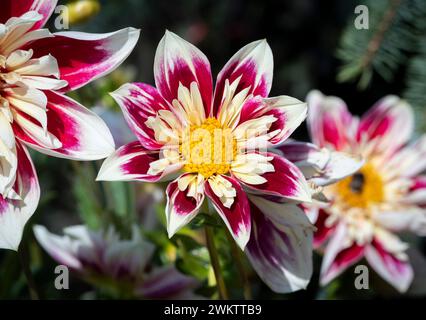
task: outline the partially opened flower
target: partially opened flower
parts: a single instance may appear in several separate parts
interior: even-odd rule
[[[327,284],[344,270],[364,257],[380,275],[402,293],[407,290],[413,278],[413,273],[405,251],[408,245],[400,240],[396,233],[402,231],[410,231],[420,235],[426,235],[426,199],[425,178],[419,175],[426,167],[426,139],[423,135],[417,142],[408,145],[413,129],[413,114],[408,104],[395,96],[388,96],[382,99],[360,119],[352,116],[348,111],[345,103],[337,97],[325,97],[316,90],[308,95],[310,111],[308,118],[312,141],[318,146],[360,155],[365,159],[365,163],[359,171],[340,182],[324,189],[324,193],[331,201],[329,206],[310,209],[318,229],[315,235],[315,244],[319,246],[328,240],[322,265],[321,284]]]
[[[46,154],[69,159],[90,160],[105,158],[114,150],[114,142],[108,129],[100,118],[73,100],[62,94],[68,91],[79,88],[87,83],[104,75],[119,65],[130,53],[138,39],[139,31],[131,28],[107,34],[90,34],[78,32],[63,32],[52,34],[42,27],[53,12],[57,1],[51,0],[5,0],[1,2],[0,21],[0,165],[0,248],[17,249],[21,238],[24,225],[37,207],[39,196],[39,188],[36,174],[26,151],[26,145]]]
[[[63,237],[50,233],[45,227],[37,225],[34,229],[34,234],[40,244],[56,262],[66,266],[83,279],[97,286],[107,287],[118,295],[124,294],[128,297],[133,297],[151,299],[188,299],[198,297],[193,293],[199,284],[195,279],[184,275],[172,266],[155,267],[151,262],[155,247],[150,243],[141,238],[139,231],[135,227],[131,240],[122,240],[116,230],[112,227],[104,231],[93,231],[84,225],[79,225],[65,228]]]
[[[240,247],[244,249],[250,238],[250,233],[254,239],[251,247],[259,252],[272,247],[280,235],[270,239],[266,246],[255,249],[266,227],[260,226],[264,221],[273,228],[291,232],[280,239],[285,246],[280,253],[288,250],[280,259],[272,262],[283,282],[272,284],[268,279],[264,280],[276,291],[287,292],[305,287],[311,275],[310,249],[311,244],[309,232],[292,233],[291,227],[299,223],[302,227],[298,230],[313,229],[304,213],[296,207],[289,209],[288,219],[285,204],[263,203],[261,196],[290,201],[297,203],[311,200],[311,190],[301,171],[292,163],[280,155],[268,151],[266,147],[281,145],[306,117],[306,104],[288,96],[267,98],[272,83],[273,61],[271,49],[265,40],[257,41],[249,44],[236,53],[220,72],[216,82],[214,93],[209,61],[201,51],[176,35],[168,31],[160,42],[155,56],[154,71],[156,87],[141,83],[126,84],[111,94],[122,109],[125,117],[138,140],[120,148],[104,162],[98,176],[98,180],[133,180],[153,182],[174,179],[168,186],[166,215],[168,233],[170,237],[195,217],[206,200],[211,203]],[[254,254],[250,256],[258,272],[268,272],[269,259],[276,253]],[[293,283],[292,271],[298,273],[303,280]],[[283,259],[293,267],[287,272]],[[272,223],[263,213],[274,217]],[[253,194],[252,205],[247,194]]]

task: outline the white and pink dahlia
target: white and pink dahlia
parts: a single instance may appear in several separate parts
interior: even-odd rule
[[[336,97],[327,97],[315,90],[308,95],[309,112],[308,121],[312,141],[318,146],[362,156],[366,162],[356,173],[334,185],[325,188],[324,193],[330,201],[329,205],[319,208],[311,207],[310,211],[316,224],[315,245],[319,246],[328,240],[322,264],[321,281],[324,286],[346,269],[364,257],[377,273],[401,292],[407,291],[414,275],[406,252],[408,245],[399,238],[397,232],[408,231],[424,236],[426,232],[426,178],[420,175],[426,168],[426,137],[422,136],[415,143],[408,143],[413,133],[413,112],[407,103],[395,96],[388,96],[380,100],[360,119],[351,115],[347,109],[345,102]]]
[[[167,32],[160,42],[155,56],[154,73],[156,88],[143,83],[126,84],[111,94],[123,110],[125,118],[138,140],[120,148],[104,162],[97,180],[132,180],[152,182],[174,180],[168,185],[166,215],[168,233],[170,237],[195,217],[205,202],[211,204],[222,219],[237,243],[247,254],[257,272],[274,291],[281,292],[293,291],[306,287],[312,272],[312,226],[304,213],[296,204],[311,200],[313,190],[298,167],[278,153],[273,148],[282,144],[306,117],[307,108],[305,103],[288,96],[267,98],[272,84],[273,60],[271,49],[265,40],[255,41],[245,46],[232,57],[219,74],[214,89],[209,61],[199,49],[171,32]]]
[[[251,225],[250,208],[245,190],[300,201],[309,201],[311,197],[309,188],[300,170],[288,160],[275,154],[256,149],[257,144],[267,142],[271,145],[281,144],[306,117],[306,104],[287,96],[267,98],[272,83],[273,62],[272,53],[266,41],[256,41],[246,46],[234,55],[219,74],[214,95],[209,61],[199,49],[167,30],[157,49],[154,66],[156,88],[142,83],[125,84],[112,94],[122,109],[128,123],[138,140],[120,148],[104,162],[98,176],[98,180],[136,180],[154,182],[178,176],[167,188],[167,228],[170,237],[196,216],[207,195],[240,247],[244,249],[250,237]]]
[[[24,226],[37,207],[40,191],[36,173],[26,150],[27,146],[46,154],[64,158],[80,160],[92,160],[106,158],[114,149],[114,142],[108,128],[100,118],[75,101],[63,95],[68,91],[78,88],[108,73],[116,67],[129,55],[136,43],[139,36],[139,30],[129,28],[106,34],[90,34],[78,32],[61,32],[53,34],[43,27],[55,8],[57,1],[51,0],[3,0],[1,4],[0,19],[0,206],[0,248],[17,249],[21,239]]]
[[[110,291],[117,296],[128,298],[161,299],[195,299],[200,298],[193,291],[199,287],[199,282],[195,279],[181,273],[173,266],[166,266],[158,267],[153,264],[154,245],[142,238],[138,229],[134,227],[131,239],[122,239],[116,230],[112,226],[106,230],[94,231],[83,225],[78,225],[65,228],[62,235],[57,235],[50,232],[43,226],[38,225],[33,228],[35,236],[39,243],[56,262],[67,267],[82,279],[96,286]]]

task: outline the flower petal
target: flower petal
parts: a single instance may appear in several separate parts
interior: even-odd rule
[[[48,254],[57,262],[75,270],[79,270],[83,268],[82,264],[76,255],[73,249],[72,243],[69,238],[56,235],[48,231],[46,227],[39,225],[33,226],[33,231],[36,238],[39,243]]]
[[[163,172],[156,174],[152,174],[148,173],[150,169],[150,164],[159,160],[159,152],[151,151],[144,148],[139,141],[135,141],[121,147],[108,157],[103,163],[99,171],[97,178],[98,181],[132,181],[134,180],[152,182],[156,182],[161,180],[170,174],[180,169],[181,165],[170,165],[165,167]]]
[[[347,239],[347,226],[343,223],[339,223],[336,228],[332,237],[330,238],[324,254],[321,270],[321,285],[325,286],[344,271],[344,270],[358,261],[364,256],[364,247],[352,242]]]
[[[417,234],[421,236],[426,236],[426,209],[420,208],[414,206],[410,206],[405,208],[402,208],[398,211],[389,211],[381,212],[377,213],[374,217],[375,221],[379,224],[385,228],[394,232],[409,231]]]
[[[192,292],[200,285],[197,280],[181,273],[173,267],[166,266],[161,268],[153,270],[151,273],[146,276],[141,287],[137,289],[137,293],[141,294],[144,298],[151,299],[195,299],[198,297]]]
[[[15,182],[16,177],[17,163],[17,156],[16,151],[15,140],[13,132],[8,119],[0,111],[0,196],[7,197],[13,186]]]
[[[9,18],[14,17],[19,17],[29,11],[36,11],[43,16],[43,19],[39,21],[34,25],[33,29],[42,28],[46,22],[52,14],[57,4],[57,0],[22,0],[18,1],[14,0],[3,0],[1,5],[2,9],[0,13],[0,23],[5,23]]]
[[[271,88],[273,72],[273,57],[272,52],[266,40],[257,40],[245,46],[236,53],[227,63],[218,75],[214,97],[214,102],[213,115],[217,115],[221,109],[224,101],[228,98],[226,92],[226,87],[233,86],[234,83],[237,84],[235,90],[232,90],[232,96],[235,96],[246,89],[245,96],[249,95],[267,97]]]
[[[18,161],[16,181],[13,188],[20,199],[13,199],[5,198],[0,195],[0,248],[17,250],[22,237],[23,231],[26,223],[36,209],[40,198],[40,190],[37,175],[31,159],[28,152],[24,146],[16,141],[16,148]]]
[[[308,109],[308,127],[312,142],[321,147],[331,147],[338,150],[344,148],[351,140],[355,134],[353,127],[352,115],[350,114],[344,101],[337,97],[331,96],[326,97],[320,92],[315,90],[310,92],[307,97]]]
[[[302,210],[295,205],[289,204],[281,204],[269,201],[263,198],[250,196],[252,220],[252,231],[249,243],[247,244],[246,253],[253,267],[261,278],[274,292],[281,293],[287,293],[306,288],[312,275],[312,247],[313,227]]]
[[[422,175],[424,176],[418,176],[412,179],[411,184],[409,191],[405,197],[404,196],[403,202],[406,203],[419,206],[423,208],[426,208],[426,176]]]
[[[121,108],[125,118],[129,126],[144,147],[150,150],[157,150],[161,148],[162,144],[156,141],[154,131],[146,124],[148,117],[155,117],[160,110],[170,110],[170,109],[167,103],[155,88],[149,85],[141,83],[133,83],[131,84],[125,84],[111,94]]]
[[[241,180],[241,174],[231,172],[252,192],[258,194],[262,194],[274,196],[302,202],[311,202],[311,191],[301,171],[292,163],[286,159],[275,154],[267,153],[268,158],[272,160],[268,161],[273,167],[275,171],[260,174],[260,177],[264,179],[265,182],[261,184],[251,184],[247,182],[249,180]],[[253,165],[259,166],[261,163],[253,163]]]
[[[111,154],[114,150],[114,142],[111,134],[108,128],[101,118],[78,103],[70,98],[58,93],[51,91],[44,91],[48,100],[47,109],[48,121],[46,130],[36,124],[34,121],[24,117],[20,117],[18,122],[20,126],[14,126],[15,134],[28,145],[41,152],[50,155],[62,158],[81,160],[95,160],[104,158]]]
[[[170,238],[178,231],[192,220],[197,214],[204,201],[204,179],[201,175],[188,174],[184,174],[168,185],[166,192],[167,197],[166,214],[168,236]]]
[[[53,38],[46,38],[31,43],[31,47],[34,51],[34,56],[39,57],[51,54],[57,59],[59,67],[61,79],[67,81],[69,85],[60,90],[68,91],[77,89],[90,82],[99,78],[112,71],[122,63],[129,55],[132,51],[138,40],[140,31],[133,28],[125,28],[112,33],[100,34],[94,34],[78,32],[60,32],[55,34]]]
[[[172,32],[166,31],[157,48],[154,63],[154,74],[156,86],[158,90],[167,101],[172,104],[173,100],[178,99],[178,90],[180,84],[189,90],[191,83],[195,82],[201,95],[202,100],[206,115],[210,114],[213,87],[210,64],[206,56],[196,47],[178,36]]]
[[[292,142],[287,142],[277,149],[282,152],[284,157],[294,163],[303,173],[307,179],[315,183],[316,185],[321,186],[332,184],[344,178],[353,174],[359,170],[364,163],[361,157],[341,152],[331,151],[325,148],[321,148],[309,143],[290,141]]]
[[[314,234],[314,247],[317,248],[324,244],[330,237],[335,231],[335,226],[333,225],[331,226],[327,225],[327,218],[330,216],[322,209],[318,209],[318,214],[315,223],[316,230]]]
[[[413,270],[408,262],[400,260],[391,253],[385,250],[381,242],[376,237],[371,244],[365,248],[365,256],[367,260],[377,273],[398,290],[398,291],[403,292],[407,291],[413,279]]]
[[[232,204],[229,208],[224,205],[220,197],[215,193],[214,189],[211,185],[212,183],[210,179],[208,181],[205,185],[205,194],[209,197],[218,213],[225,223],[233,237],[243,251],[250,237],[251,225],[250,208],[247,196],[239,184],[234,178],[226,176],[221,177],[232,184],[232,188],[236,191],[234,199]]]
[[[404,147],[397,151],[383,164],[383,168],[387,169],[397,175],[402,177],[406,177],[410,178],[422,173],[426,168],[426,161],[424,161],[426,154],[426,135],[422,135],[418,140]]]
[[[405,144],[411,138],[414,128],[414,115],[412,109],[407,103],[396,96],[386,96],[380,100],[361,118],[358,129],[357,138],[360,141],[376,141],[376,147],[381,151],[389,153]]]

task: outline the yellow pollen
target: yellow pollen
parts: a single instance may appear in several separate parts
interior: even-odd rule
[[[337,200],[342,204],[349,207],[367,208],[370,206],[384,201],[384,189],[382,177],[377,172],[377,171],[373,165],[367,163],[355,174],[341,181],[330,188],[334,188]]]
[[[231,129],[222,126],[216,118],[208,118],[200,125],[191,125],[187,130],[183,136],[182,142],[179,149],[185,163],[183,170],[187,172],[193,172],[202,174],[206,179],[215,174],[225,174],[229,172],[231,163],[237,153],[237,143],[232,133]]]

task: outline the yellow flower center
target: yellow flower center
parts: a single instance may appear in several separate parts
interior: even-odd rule
[[[184,171],[189,172],[194,172],[202,174],[206,179],[215,174],[225,174],[229,172],[231,164],[237,153],[237,143],[232,133],[231,129],[222,126],[216,118],[208,118],[200,125],[191,125],[184,135],[179,150],[185,161]]]
[[[384,199],[384,189],[382,177],[377,172],[374,166],[370,164],[366,164],[355,174],[341,181],[331,188],[334,188],[336,199],[338,201],[343,205],[350,207],[367,208],[372,205],[382,202]]]

